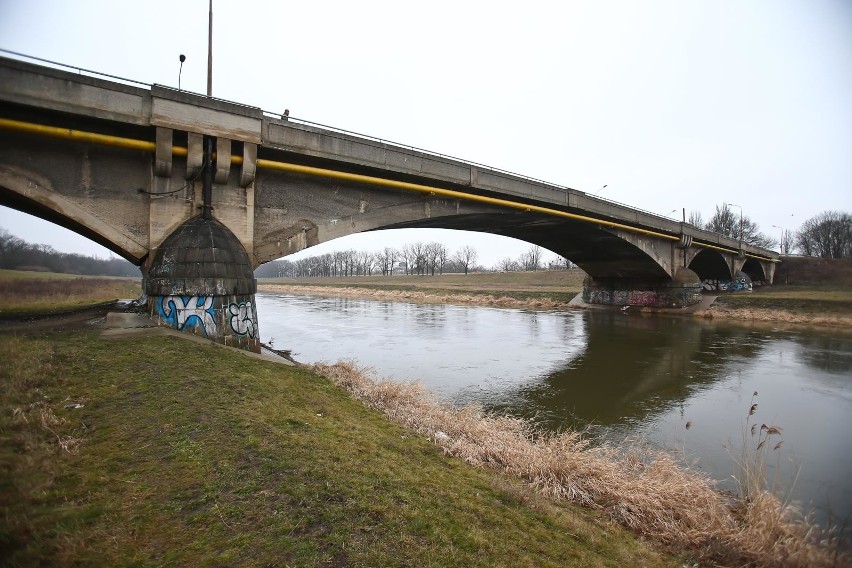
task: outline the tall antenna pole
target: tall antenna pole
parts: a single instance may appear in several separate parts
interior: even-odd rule
[[[212,47],[213,19],[212,0],[209,0],[209,18],[208,41],[208,59],[207,82],[207,96],[212,98]]]

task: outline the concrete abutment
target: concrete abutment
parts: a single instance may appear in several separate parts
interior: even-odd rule
[[[170,234],[152,254],[147,262],[143,287],[147,297],[147,310],[158,325],[209,338],[214,342],[260,353],[260,342],[255,297],[257,286],[249,256],[235,235],[224,225],[215,219],[206,220],[198,216],[186,221]]]
[[[700,303],[702,295],[702,284],[697,275],[689,268],[680,268],[673,280],[622,278],[601,278],[597,279],[587,276],[583,285],[582,299],[585,303],[597,305],[650,307],[659,308],[685,308]]]

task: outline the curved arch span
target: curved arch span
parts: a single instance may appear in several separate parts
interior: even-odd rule
[[[760,282],[767,281],[768,279],[763,266],[761,262],[753,258],[747,258],[741,270],[750,277],[753,282]]]
[[[695,256],[689,264],[688,268],[695,272],[701,280],[720,280],[727,281],[732,279],[731,270],[724,258],[719,252],[711,249],[703,249]]]
[[[134,240],[123,234],[105,222],[61,195],[32,180],[28,180],[0,170],[0,204],[56,224],[83,236],[103,246],[136,265],[141,265],[148,253],[147,246]]]

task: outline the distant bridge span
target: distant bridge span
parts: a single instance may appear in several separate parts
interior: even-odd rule
[[[199,216],[222,226],[238,243],[248,268],[348,234],[387,228],[418,227],[462,229],[506,235],[545,247],[575,262],[592,277],[587,292],[592,301],[632,303],[630,298],[645,298],[637,303],[662,306],[693,303],[699,279],[731,280],[741,270],[756,280],[772,282],[778,254],[682,223],[570,189],[430,153],[296,121],[255,108],[158,86],[135,86],[0,57],[0,203],[55,222],[89,237],[142,267],[150,283],[180,280],[187,295],[205,270],[189,266],[215,262],[214,254],[197,251],[181,261],[187,274],[165,274],[163,264],[175,265],[160,248],[181,252],[187,243],[168,243],[185,224]],[[207,266],[224,281],[251,279]],[[658,297],[649,303],[649,290]]]

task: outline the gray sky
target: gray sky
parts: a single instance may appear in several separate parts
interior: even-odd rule
[[[773,224],[795,231],[803,221],[825,210],[852,211],[852,2],[845,0],[662,1],[466,2],[373,2],[369,1],[279,2],[214,0],[214,95],[279,113],[288,107],[293,116],[436,151],[591,192],[622,203],[679,219],[681,209],[701,211],[706,220],[721,202],[735,203],[771,237],[781,236]],[[178,85],[178,54],[186,54],[181,87],[198,92],[206,91],[207,0],[126,2],[94,1],[0,0],[0,47],[151,83]],[[309,249],[301,255],[325,252],[334,247],[375,249],[409,240],[444,240],[452,249],[473,243],[486,266],[526,250],[526,243],[464,233],[448,236],[410,230],[400,234],[358,235]],[[56,249],[108,256],[105,248],[8,209],[0,207],[0,226],[27,240],[52,244]]]

